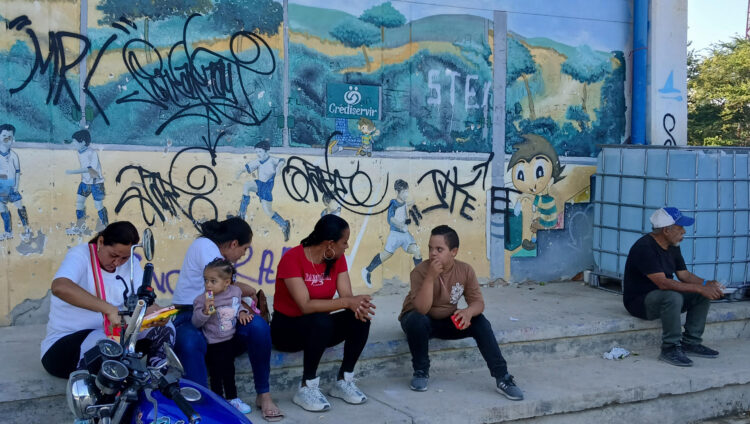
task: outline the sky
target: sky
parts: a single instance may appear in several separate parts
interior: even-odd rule
[[[688,0],[688,40],[693,42],[690,48],[694,48],[698,51],[707,48],[714,43],[728,41],[734,36],[744,37],[748,4],[748,0]]]

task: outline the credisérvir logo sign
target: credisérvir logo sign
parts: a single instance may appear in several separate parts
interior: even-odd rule
[[[353,119],[364,117],[374,120],[381,120],[381,91],[380,86],[358,85],[351,84],[329,83],[326,91],[327,95],[326,102],[326,116],[329,117]]]

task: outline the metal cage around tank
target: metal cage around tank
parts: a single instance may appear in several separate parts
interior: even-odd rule
[[[746,287],[750,278],[750,233],[750,148],[641,146],[631,145],[603,145],[598,158],[594,184],[594,229],[593,234],[594,274],[622,280],[627,255],[630,248],[640,237],[652,230],[649,217],[656,209],[667,206],[677,207],[686,215],[695,217],[695,225],[686,228],[684,239],[680,245],[688,269],[697,275],[718,280],[731,287]]]

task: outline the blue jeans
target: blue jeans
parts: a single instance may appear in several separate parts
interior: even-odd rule
[[[459,330],[455,327],[450,317],[442,319],[435,319],[419,313],[415,310],[411,310],[403,315],[400,320],[402,328],[406,335],[412,358],[413,371],[423,371],[428,373],[430,365],[428,344],[430,338],[453,340],[469,337],[473,337],[493,377],[502,378],[507,372],[507,364],[502,355],[490,323],[482,314],[473,317],[470,325],[467,329]]]
[[[271,341],[269,325],[261,317],[256,315],[251,322],[245,325],[238,325],[233,340],[236,347],[235,356],[247,351],[252,370],[256,392],[260,394],[269,392]],[[176,340],[174,349],[185,370],[185,378],[207,387],[207,368],[205,360],[207,349],[207,343],[201,331],[191,323],[192,311],[185,310],[175,315],[174,324],[176,331]]]

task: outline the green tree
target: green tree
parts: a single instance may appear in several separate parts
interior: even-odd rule
[[[570,105],[566,112],[566,118],[573,121],[576,121],[579,125],[581,131],[585,130],[589,126],[587,125],[590,120],[589,115],[582,110],[581,106],[575,105]]]
[[[576,50],[561,66],[561,71],[570,76],[577,81],[583,84],[582,105],[582,109],[584,113],[588,113],[586,104],[587,96],[587,85],[601,80],[606,76],[610,69],[610,64],[609,60],[596,52],[586,45],[581,45]]]
[[[273,0],[216,0],[215,9],[211,16],[212,20],[216,23],[218,27],[230,34],[240,31],[257,29],[260,33],[271,35],[278,33],[279,27],[283,19],[283,8],[281,4]]]
[[[346,46],[353,48],[362,48],[367,70],[370,71],[370,60],[365,48],[379,41],[379,33],[378,28],[371,24],[358,19],[349,19],[339,24],[330,31],[330,34]]]
[[[96,6],[103,14],[103,19],[99,20],[99,25],[108,25],[118,20],[122,17],[132,20],[144,18],[144,40],[149,41],[149,20],[159,21],[174,16],[188,17],[194,13],[205,13],[211,9],[212,5],[211,0],[103,0]],[[147,61],[150,60],[150,50],[146,50]]]
[[[395,28],[404,25],[406,22],[406,18],[396,9],[392,6],[391,2],[386,2],[376,6],[374,6],[364,11],[360,18],[363,21],[374,25],[381,28],[381,42],[384,42],[384,28]]]
[[[532,94],[529,83],[529,76],[537,72],[536,65],[534,60],[529,50],[517,40],[513,38],[508,38],[507,68],[506,79],[506,85],[513,83],[519,78],[523,79],[527,93],[530,120],[535,120],[536,118]]]
[[[734,37],[731,41],[714,45],[706,58],[697,58],[694,51],[688,53],[688,138],[691,145],[735,145],[748,146],[750,137],[750,41]]]

